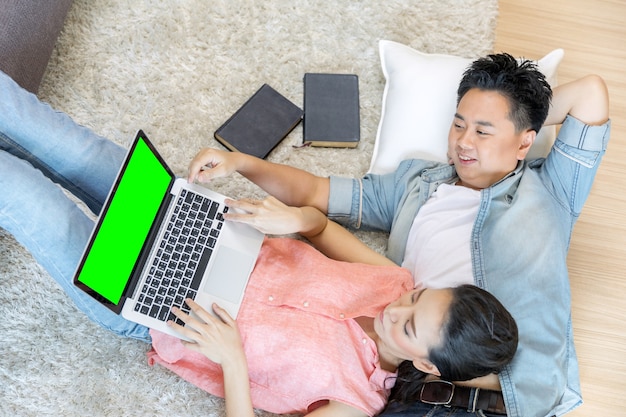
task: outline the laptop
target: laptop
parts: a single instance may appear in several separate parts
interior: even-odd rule
[[[190,297],[212,314],[212,304],[217,303],[236,319],[249,277],[257,259],[265,235],[246,224],[224,221],[223,214],[229,210],[224,203],[225,196],[175,176],[141,129],[135,137],[99,217],[74,276],[74,284],[108,308],[129,320],[180,338],[185,338],[165,324],[168,319],[182,324],[171,312],[173,305],[190,314],[190,310],[184,300]]]

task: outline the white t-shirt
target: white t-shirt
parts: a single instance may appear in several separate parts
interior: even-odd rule
[[[438,188],[420,210],[413,222],[409,235],[402,266],[408,269],[413,275],[416,285],[432,288],[455,287],[464,284],[474,284],[473,278],[470,243],[471,234],[480,203],[480,191],[461,186],[442,184]]]

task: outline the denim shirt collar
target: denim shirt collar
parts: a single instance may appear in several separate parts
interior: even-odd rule
[[[440,184],[444,183],[453,185],[461,178],[459,178],[453,165],[442,164],[433,168],[426,170],[421,177],[421,180],[428,190],[427,196],[430,197]],[[514,177],[520,178],[520,174],[523,172],[526,162],[527,161],[523,160],[518,162],[516,168],[501,179],[487,188],[493,189],[493,194],[497,194],[508,191],[513,184],[508,180]]]

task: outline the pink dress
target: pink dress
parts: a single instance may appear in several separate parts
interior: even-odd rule
[[[373,416],[382,410],[395,379],[395,374],[381,369],[376,345],[353,319],[360,316],[375,317],[387,304],[413,288],[413,279],[408,271],[399,267],[386,267],[340,262],[329,259],[307,244],[293,239],[275,238],[266,240],[248,285],[242,306],[237,320],[248,362],[253,407],[280,414],[305,413],[328,400],[335,400],[355,407]],[[179,340],[152,330],[153,348],[148,354],[150,364],[157,363],[168,368],[190,382],[216,396],[224,397],[222,369],[205,357],[184,348]]]

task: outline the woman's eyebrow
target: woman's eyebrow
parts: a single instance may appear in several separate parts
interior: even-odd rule
[[[414,335],[417,336],[416,323],[416,318],[417,312],[415,311],[413,316],[412,325]],[[416,299],[414,300],[414,304],[417,303],[422,294],[426,289],[422,289],[418,294]]]

